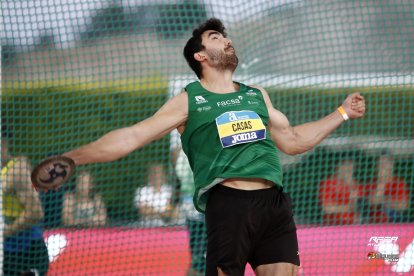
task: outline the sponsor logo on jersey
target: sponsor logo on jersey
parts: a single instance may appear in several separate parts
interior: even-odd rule
[[[202,96],[195,96],[196,104],[201,104],[209,102]]]
[[[211,110],[212,107],[210,106],[205,106],[201,107],[198,107],[197,110],[198,112],[207,111]]]
[[[240,144],[247,143],[255,142],[266,138],[266,129],[260,117],[256,112],[246,110],[244,111],[233,111],[224,113],[216,118],[216,123],[219,135],[223,148],[229,147]]]
[[[239,98],[231,99],[224,101],[217,102],[217,106],[219,107],[223,107],[239,105],[241,104],[242,96],[239,96]]]
[[[253,90],[252,91],[251,89],[247,91],[246,94],[246,95],[255,97],[256,95],[257,97],[257,93]]]
[[[233,145],[240,143],[242,143],[257,140],[258,137],[257,136],[256,132],[248,132],[246,133],[245,133],[233,135],[230,137],[232,138],[231,143]]]

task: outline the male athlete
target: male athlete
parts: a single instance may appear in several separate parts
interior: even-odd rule
[[[292,127],[285,115],[273,107],[267,92],[261,87],[249,86],[233,81],[233,73],[237,66],[238,62],[231,40],[226,37],[225,29],[220,20],[212,18],[203,23],[196,29],[184,48],[184,55],[190,67],[196,74],[200,81],[191,83],[178,95],[172,98],[159,109],[154,115],[132,126],[114,130],[94,142],[63,154],[74,160],[77,165],[98,162],[107,162],[116,160],[164,136],[174,129],[178,129],[181,135],[182,147],[187,156],[194,174],[195,192],[193,200],[197,209],[206,215],[208,241],[206,275],[243,275],[246,263],[250,263],[257,275],[296,275],[299,262],[296,228],[293,219],[290,199],[282,190],[282,173],[277,148],[288,154],[298,154],[310,150],[348,119],[361,118],[365,112],[364,98],[358,93],[353,93],[347,97],[339,108],[320,120]]]

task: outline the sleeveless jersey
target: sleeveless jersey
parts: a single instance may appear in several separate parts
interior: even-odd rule
[[[33,225],[33,226],[5,238],[4,243],[4,251],[9,252],[18,252],[23,250],[30,246],[32,240],[42,239],[42,231],[41,227],[37,225]],[[21,204],[17,195],[11,192],[2,192],[3,208],[3,212],[4,220],[6,224],[11,224],[19,217],[20,213],[24,211],[24,205]],[[2,168],[1,173],[2,182],[4,181],[8,171],[14,164],[14,160],[10,160],[7,165]]]
[[[269,120],[269,114],[260,90],[241,84],[239,91],[224,94],[214,93],[203,88],[199,81],[188,84],[185,89],[188,95],[188,117],[185,129],[181,136],[182,148],[187,156],[194,175],[195,193],[193,199],[196,209],[201,212],[205,211],[209,190],[215,185],[228,178],[259,178],[268,180],[282,187],[282,171],[277,149],[270,137],[270,133],[266,130]]]

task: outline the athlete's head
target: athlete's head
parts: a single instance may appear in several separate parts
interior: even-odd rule
[[[233,71],[236,69],[238,63],[238,59],[233,48],[231,40],[227,38],[224,25],[219,19],[214,18],[210,18],[195,29],[194,28],[192,36],[188,41],[184,48],[183,54],[190,67],[195,73],[199,79],[203,77],[202,70],[202,63],[206,63],[211,67],[215,68],[220,71],[228,70]]]

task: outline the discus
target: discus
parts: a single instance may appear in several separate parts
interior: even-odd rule
[[[53,190],[57,190],[72,176],[75,171],[75,165],[74,160],[70,158],[65,156],[52,156],[47,158],[37,165],[34,169],[31,174],[31,180],[36,190],[40,189],[44,191]]]

